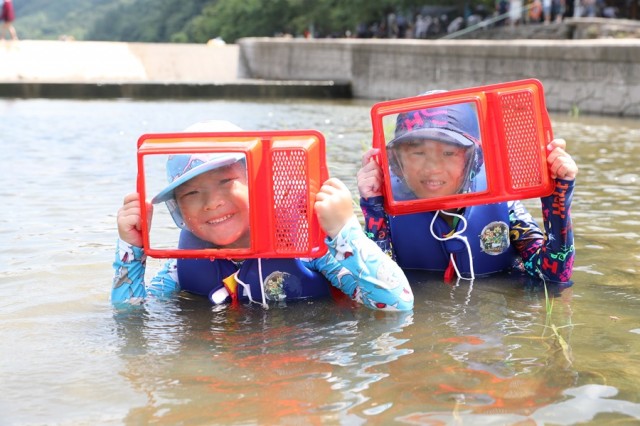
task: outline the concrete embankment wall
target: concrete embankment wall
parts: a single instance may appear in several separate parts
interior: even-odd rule
[[[350,81],[353,95],[358,98],[389,99],[412,96],[433,89],[455,89],[536,77],[544,84],[547,106],[552,111],[561,112],[577,108],[580,112],[609,115],[640,116],[640,39],[554,40],[515,40],[511,41],[463,40],[386,40],[332,39],[312,40],[257,38],[240,39],[240,76],[276,80],[314,79]]]
[[[182,82],[224,82],[233,81],[237,79],[238,45],[201,45],[195,44],[141,43],[34,41],[27,40],[16,42],[0,42],[0,82],[57,83]]]
[[[239,49],[238,45],[98,42],[64,41],[21,41],[15,42],[0,41],[0,97],[19,98],[153,98],[220,98],[239,97],[250,98],[273,97],[351,97],[350,88],[347,84],[339,86],[330,81],[268,81],[253,79],[238,80],[238,65]]]

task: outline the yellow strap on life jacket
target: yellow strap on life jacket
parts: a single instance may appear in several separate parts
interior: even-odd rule
[[[233,304],[237,303],[238,297],[238,284],[235,277],[235,273],[234,273],[229,276],[223,279],[223,284],[229,293],[232,299]]]

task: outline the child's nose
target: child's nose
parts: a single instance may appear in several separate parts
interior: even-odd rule
[[[430,172],[438,170],[442,168],[442,161],[438,159],[433,156],[427,156],[425,159],[423,169],[424,171],[428,171]]]
[[[220,193],[216,191],[213,191],[208,194],[205,205],[205,209],[210,210],[214,210],[222,206],[225,202],[224,197],[222,197]]]

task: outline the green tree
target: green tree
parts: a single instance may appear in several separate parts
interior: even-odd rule
[[[79,40],[86,39],[86,35],[101,16],[120,4],[130,0],[29,0],[29,1],[15,1],[16,19],[16,25],[19,35],[23,39],[57,39],[64,35],[73,37]]]
[[[297,11],[289,7],[289,0],[272,0],[268,1],[254,0],[219,0],[216,2],[208,5],[203,9],[201,14],[190,21],[186,28],[189,39],[195,42],[203,42],[216,37],[220,37],[229,42],[233,42],[238,38],[248,36],[270,36],[290,30],[289,24]]]
[[[184,28],[187,23],[202,12],[203,7],[211,0],[186,0],[182,1],[168,0],[129,0],[120,4],[97,20],[92,29],[88,34],[88,38],[99,40],[108,40],[150,42],[191,41],[184,37]]]

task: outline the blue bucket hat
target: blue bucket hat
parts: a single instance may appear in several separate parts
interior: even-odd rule
[[[446,105],[439,107],[428,108],[400,113],[397,117],[394,139],[387,144],[387,148],[393,148],[403,142],[419,139],[428,139],[458,145],[464,147],[471,147],[480,143],[478,122],[476,110],[471,103],[459,103],[461,104]]]
[[[151,200],[154,205],[174,198],[174,191],[177,187],[198,176],[206,172],[219,168],[233,164],[244,158],[244,154],[232,153],[225,153],[221,154],[217,153],[204,153],[200,154],[184,154],[170,155],[166,164],[168,185]]]
[[[230,165],[245,159],[244,155],[240,153],[198,153],[196,154],[175,154],[169,156],[166,166],[168,185],[163,189],[151,200],[152,204],[165,202],[174,221],[181,228],[186,229],[184,221],[176,200],[174,192],[177,187],[206,172]],[[183,131],[186,132],[223,132],[242,131],[239,127],[227,121],[217,120],[194,123]]]

